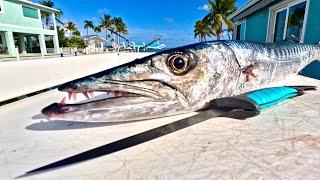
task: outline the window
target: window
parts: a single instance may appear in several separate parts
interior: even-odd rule
[[[4,12],[3,11],[3,0],[0,0],[0,13]]]
[[[236,25],[234,37],[235,40],[245,40],[245,34],[246,22],[245,20],[239,23],[236,23]]]
[[[24,17],[27,17],[36,19],[40,18],[38,16],[38,10],[36,9],[31,8],[23,6],[22,7]]]
[[[275,31],[273,40],[274,42],[283,40],[284,33],[286,20],[286,10],[282,10],[282,11],[276,13],[275,30],[273,31]]]
[[[236,40],[240,40],[241,38],[241,25],[242,24],[236,26]]]
[[[299,3],[293,4],[288,5],[283,8],[274,11],[274,24],[272,40],[274,42],[281,41],[287,38],[287,37],[294,36],[299,39],[303,41],[303,35],[305,19],[306,9],[307,5],[307,1],[304,1]]]
[[[304,2],[291,7],[290,7],[289,11],[288,20],[287,30],[287,34],[286,36],[288,37],[292,35],[301,39],[302,31],[304,20],[306,6],[306,2]]]

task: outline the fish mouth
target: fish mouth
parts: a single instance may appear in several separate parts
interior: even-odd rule
[[[159,84],[161,84],[164,90],[163,91],[168,91],[168,86],[165,85],[157,81],[142,81],[144,82],[136,81],[131,82],[125,81],[108,80],[103,82],[103,85],[99,85],[93,88],[88,85],[88,87],[76,88],[69,88],[72,87],[65,84],[58,88],[60,92],[66,92],[67,96],[62,99],[60,103],[54,103],[44,108],[41,112],[48,117],[57,117],[61,118],[68,114],[83,110],[90,109],[91,112],[99,110],[101,108],[106,108],[106,104],[108,108],[112,108],[116,101],[125,103],[128,100],[136,102],[151,101],[164,101],[169,99],[167,97],[155,90],[147,87],[149,86],[141,87],[146,82],[153,84],[157,83],[159,88]],[[69,103],[65,102],[69,99],[74,101],[73,103]],[[78,101],[79,94],[82,95],[82,100]],[[173,89],[169,86],[170,91]],[[95,106],[95,108],[91,107]]]

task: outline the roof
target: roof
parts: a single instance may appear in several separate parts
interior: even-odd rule
[[[103,41],[106,41],[106,39],[102,37],[95,35],[84,35],[86,36],[81,36],[81,39],[85,40],[88,39],[93,39],[94,38],[99,39]]]
[[[278,0],[250,0],[250,1],[242,6],[228,17],[229,19],[233,19],[235,21],[241,20],[242,19],[259,10],[276,1]]]
[[[38,8],[40,9],[49,11],[54,12],[59,12],[59,10],[54,8],[52,8],[36,3],[32,2],[28,0],[13,0],[22,4],[23,4],[33,7]]]

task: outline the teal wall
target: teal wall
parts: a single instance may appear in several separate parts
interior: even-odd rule
[[[320,0],[310,0],[309,11],[306,27],[305,34],[304,42],[307,43],[315,43],[319,41],[320,41]]]
[[[3,13],[0,13],[0,20],[1,24],[8,24],[22,26],[36,28],[42,28],[42,22],[40,17],[37,19],[26,17],[23,16],[22,5],[14,2],[15,1],[10,1],[4,0],[3,3]]]
[[[246,41],[252,41],[261,42],[265,42],[266,40],[267,29],[268,25],[269,10],[270,9],[266,8],[256,12],[248,17],[247,16],[246,25]]]
[[[246,27],[246,23],[242,23],[241,26],[240,39],[241,40],[245,40]]]
[[[262,9],[247,17],[246,22],[246,31],[245,40],[247,41],[266,42],[267,31],[268,27],[269,9],[270,5],[269,7]],[[310,0],[309,11],[306,27],[305,34],[304,42],[307,43],[312,43],[319,42],[320,40],[320,0]]]
[[[8,0],[2,0],[2,10],[0,13],[0,33],[5,41],[0,47],[7,47],[8,54],[12,56],[16,55],[16,44],[14,43],[14,39],[15,33],[19,33],[19,38],[21,41],[19,47],[21,51],[25,51],[23,45],[22,40],[25,36],[25,34],[32,34],[39,39],[41,46],[41,51],[45,54],[47,53],[45,45],[45,41],[44,39],[45,35],[49,35],[53,36],[55,44],[54,48],[56,53],[59,53],[58,37],[56,29],[52,30],[46,29],[43,28],[42,21],[39,8],[43,11],[53,13],[53,10],[48,9],[39,7],[36,5],[30,4],[26,1]],[[52,23],[56,24],[54,19]],[[26,6],[27,8],[22,9]]]

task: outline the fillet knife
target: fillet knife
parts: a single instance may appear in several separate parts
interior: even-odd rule
[[[182,119],[138,134],[101,146],[61,160],[32,170],[16,178],[20,178],[25,177],[57,169],[103,156],[129,148],[155,139],[180,130],[197,124],[215,117],[228,117],[243,120],[247,118],[255,116],[259,114],[261,110],[277,104],[287,99],[302,95],[305,91],[312,90],[316,90],[316,86],[284,86],[282,87],[275,87],[262,89],[242,94],[237,96],[216,99],[207,104],[207,109],[206,109],[193,116]]]

